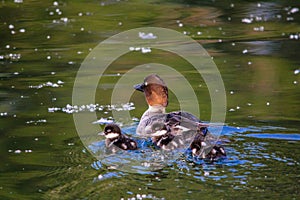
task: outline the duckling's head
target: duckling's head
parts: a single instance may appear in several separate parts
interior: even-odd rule
[[[167,107],[168,103],[168,89],[166,85],[162,79],[157,75],[155,74],[151,74],[145,78],[143,83],[135,85],[134,88],[139,91],[143,92],[145,95],[146,100],[149,106],[153,106],[158,105],[165,107]]]
[[[117,124],[111,123],[112,124],[107,124],[104,129],[104,134],[107,139],[114,139],[118,138],[121,134],[121,130]]]

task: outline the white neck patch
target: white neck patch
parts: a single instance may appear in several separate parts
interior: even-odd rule
[[[108,133],[108,134],[104,136],[109,139],[117,138],[119,135],[120,134],[116,133],[110,132],[112,133]]]
[[[153,106],[149,106],[148,110],[149,112],[158,113],[165,113],[165,107],[160,105],[157,105]]]

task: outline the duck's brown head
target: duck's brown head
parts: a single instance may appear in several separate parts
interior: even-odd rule
[[[167,107],[168,103],[168,89],[166,85],[162,79],[157,75],[155,74],[151,74],[145,78],[143,83],[135,85],[134,88],[139,91],[143,92],[145,95],[146,100],[149,106],[150,105],[151,106],[160,105],[164,107]]]

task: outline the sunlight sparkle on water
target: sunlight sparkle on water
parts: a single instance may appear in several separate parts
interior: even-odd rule
[[[68,104],[64,107],[63,108],[55,107],[48,108],[48,112],[52,112],[61,111],[70,114],[74,113],[83,112],[90,111],[88,112],[103,111],[127,111],[134,110],[135,108],[133,103],[131,102],[123,104],[107,105],[91,104],[83,105],[77,106],[79,105],[72,105]]]
[[[45,87],[54,87],[52,88],[62,87],[64,83],[63,81],[59,80],[55,83],[53,83],[49,81],[48,82],[37,85],[30,85],[29,88],[33,88],[38,89]]]

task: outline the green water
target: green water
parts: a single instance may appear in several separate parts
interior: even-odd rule
[[[299,148],[300,132],[299,86],[300,68],[300,14],[298,1],[272,1],[131,1],[10,1],[2,0],[0,4],[0,156],[0,199],[122,199],[213,199],[298,199],[300,191],[300,152]],[[93,157],[82,143],[76,131],[72,115],[62,110],[68,104],[72,105],[72,91],[77,71],[85,58],[100,42],[122,31],[148,26],[169,28],[186,34],[201,44],[213,58],[221,74],[225,86],[227,102],[226,126],[223,137],[230,141],[225,147],[228,153],[227,161],[219,163],[195,163],[181,159],[157,171],[144,174],[123,172],[109,168]],[[151,62],[162,63],[173,67],[189,80],[198,98],[201,117],[204,121],[209,121],[211,114],[211,101],[205,82],[185,60],[169,52],[154,49],[151,53],[131,52],[114,61],[102,76],[98,86],[95,101],[100,105],[110,105],[110,99],[116,83],[122,76],[135,66]],[[139,118],[147,107],[143,95],[135,91],[130,100],[133,104],[130,113],[133,118]],[[176,110],[180,108],[176,95],[171,92],[168,110]],[[98,118],[110,119],[113,110],[105,108],[95,112]],[[60,109],[52,112],[52,108]],[[137,84],[143,80],[136,80]]]

